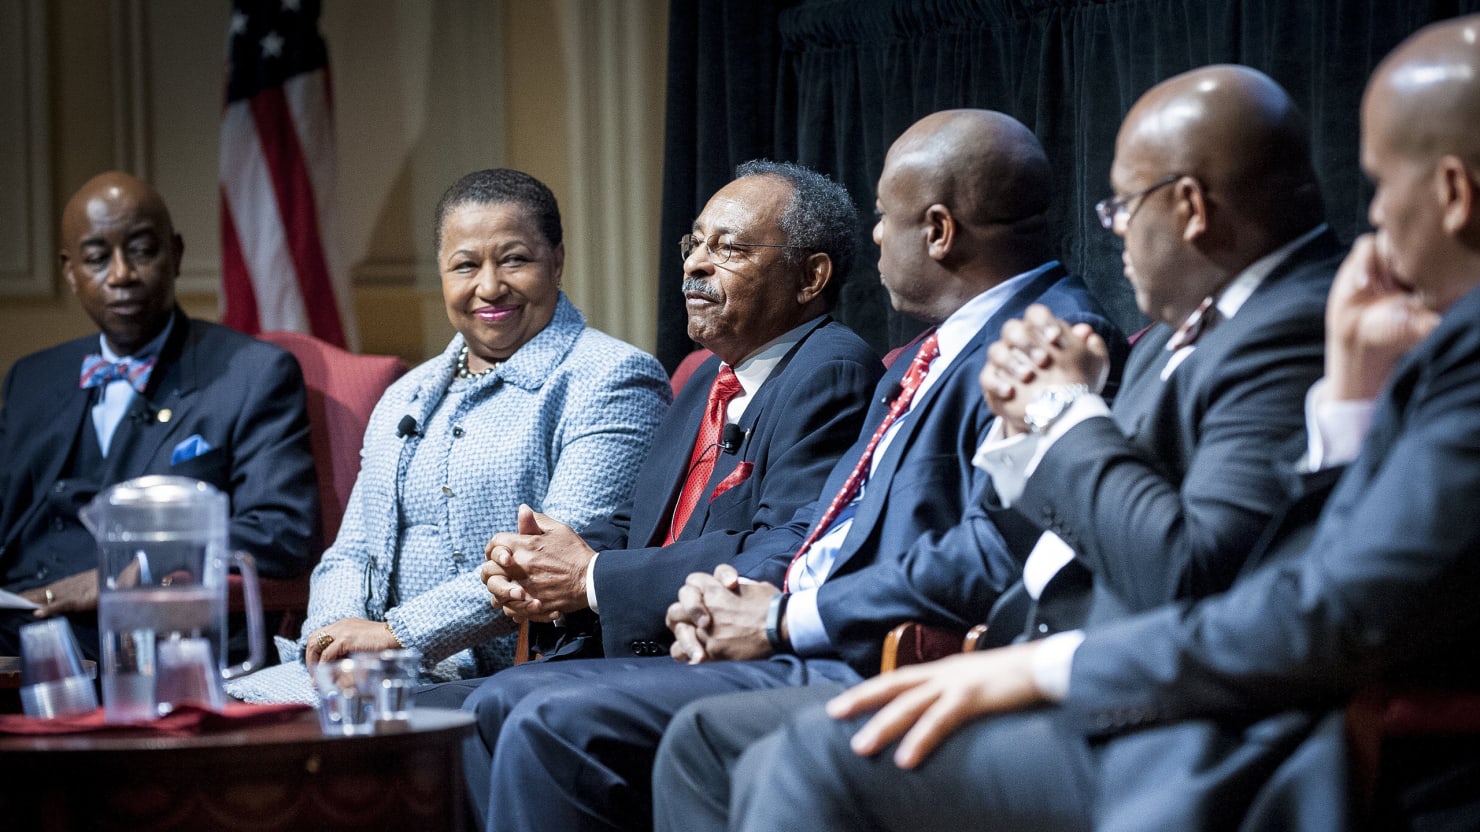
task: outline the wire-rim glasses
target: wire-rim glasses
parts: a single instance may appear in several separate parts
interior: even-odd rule
[[[1094,206],[1099,221],[1106,230],[1114,230],[1117,221],[1123,218],[1128,220],[1131,213],[1131,203],[1182,178],[1185,174],[1173,173],[1137,192],[1123,196],[1114,196],[1103,199]]]
[[[701,239],[690,233],[682,236],[679,241],[682,258],[686,261],[694,250],[703,245],[708,251],[710,259],[715,263],[722,264],[730,260],[736,249],[743,249],[757,247],[797,249],[805,249],[806,247],[787,244],[771,244],[742,242],[722,239],[722,235],[717,234]]]

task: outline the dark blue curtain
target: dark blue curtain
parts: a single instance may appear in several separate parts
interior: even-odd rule
[[[1085,277],[1100,300],[1127,332],[1140,328],[1141,317],[1120,272],[1119,241],[1097,224],[1091,205],[1109,192],[1108,175],[1116,131],[1125,112],[1141,93],[1169,75],[1209,63],[1236,62],[1259,68],[1283,84],[1306,111],[1332,226],[1347,241],[1363,230],[1370,189],[1358,169],[1358,114],[1362,89],[1372,68],[1401,39],[1430,21],[1480,9],[1480,0],[1409,2],[1374,0],[878,0],[672,0],[659,313],[659,357],[671,368],[693,347],[685,333],[677,240],[712,193],[731,178],[734,164],[759,156],[795,160],[826,172],[849,188],[863,217],[873,217],[874,187],[889,144],[914,120],[937,109],[985,107],[1016,116],[1036,132],[1056,166],[1054,219],[1065,264]],[[847,280],[837,315],[882,352],[910,338],[921,325],[893,312],[878,279],[869,222],[859,229],[860,258]]]

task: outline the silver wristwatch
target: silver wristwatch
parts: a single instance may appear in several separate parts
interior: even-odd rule
[[[1086,384],[1070,384],[1050,387],[1041,392],[1037,397],[1024,408],[1024,421],[1033,434],[1043,434],[1060,418],[1064,415],[1077,398],[1090,392]]]

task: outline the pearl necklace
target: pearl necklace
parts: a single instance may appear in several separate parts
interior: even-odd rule
[[[458,379],[472,380],[484,377],[501,367],[503,362],[499,361],[492,362],[491,366],[481,371],[475,373],[470,370],[468,362],[469,356],[469,347],[465,344],[460,350],[456,364],[455,375]]]

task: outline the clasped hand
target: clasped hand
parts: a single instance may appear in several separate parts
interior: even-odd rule
[[[1109,373],[1109,352],[1102,338],[1087,323],[1071,325],[1055,317],[1047,307],[1035,303],[1026,310],[1023,318],[1008,321],[1002,328],[999,340],[989,348],[987,360],[980,375],[980,385],[989,407],[1003,422],[1008,436],[1027,431],[1024,408],[1048,388],[1064,385],[1083,384],[1096,393],[1103,389]]]
[[[491,594],[490,604],[515,621],[551,622],[566,613],[587,608],[586,570],[595,553],[573,529],[522,504],[518,511],[518,533],[498,533],[486,545],[484,562],[479,569],[479,576]]]
[[[772,584],[742,580],[732,565],[720,564],[712,574],[698,572],[690,574],[667,613],[666,622],[676,638],[669,651],[675,660],[692,664],[714,661],[739,661],[766,658],[772,651],[765,630],[767,612],[771,600],[780,590]]]

